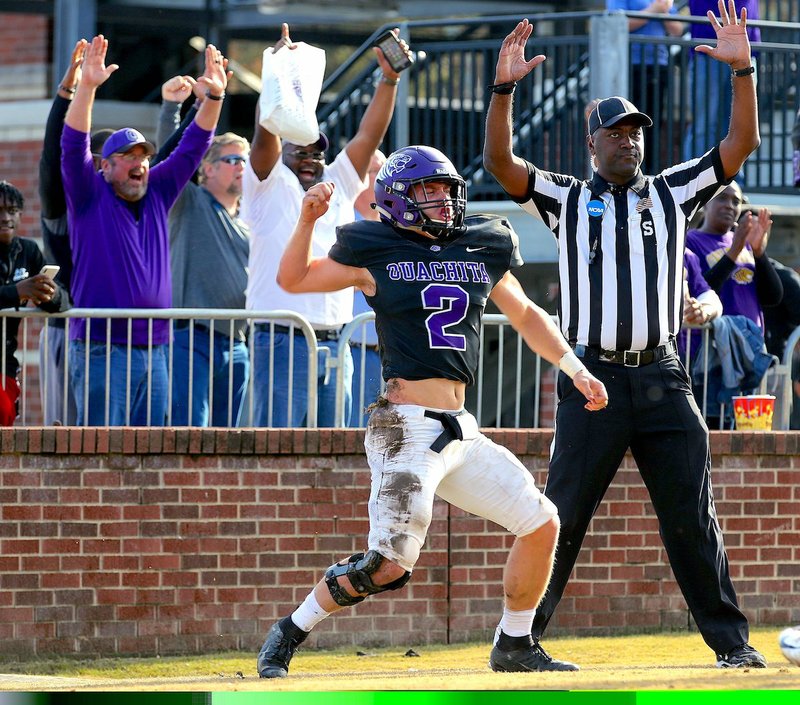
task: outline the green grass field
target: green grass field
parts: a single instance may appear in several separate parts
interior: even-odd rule
[[[293,660],[289,678],[265,681],[256,677],[255,654],[233,653],[196,657],[171,657],[140,659],[44,660],[0,664],[0,690],[253,690],[276,691],[402,690],[575,690],[762,689],[800,690],[800,669],[784,659],[777,646],[778,629],[754,629],[750,641],[766,655],[769,668],[730,671],[714,668],[714,657],[698,634],[677,633],[609,638],[564,638],[547,640],[544,644],[555,657],[579,662],[582,670],[576,673],[494,674],[487,667],[489,644],[470,644],[446,646],[420,646],[413,644],[398,648],[362,649],[365,655],[356,655],[356,648],[327,651],[300,650]],[[412,646],[420,657],[407,657],[403,654]]]

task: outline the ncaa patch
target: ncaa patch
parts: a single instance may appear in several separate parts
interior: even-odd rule
[[[586,207],[589,217],[601,217],[604,213],[606,206],[602,201],[597,200],[593,200],[588,202]]]

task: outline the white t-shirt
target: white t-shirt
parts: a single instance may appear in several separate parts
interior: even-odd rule
[[[249,227],[251,232],[248,286],[246,296],[247,310],[260,311],[284,309],[294,311],[305,317],[317,329],[339,327],[353,319],[353,288],[336,292],[292,294],[281,289],[275,280],[281,257],[299,217],[302,199],[305,193],[296,175],[280,159],[265,180],[259,180],[248,160],[244,172],[240,217]],[[353,202],[368,184],[361,180],[344,149],[334,161],[324,168],[322,180],[334,182],[335,188],[328,211],[316,222],[311,255],[317,257],[326,256],[336,238],[336,226],[355,221]]]

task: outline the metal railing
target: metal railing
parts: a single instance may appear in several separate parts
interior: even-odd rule
[[[153,320],[168,320],[170,327],[170,341],[165,344],[169,379],[167,413],[162,424],[151,420],[152,425],[172,425],[173,333],[177,325],[188,325],[192,342],[191,330],[207,321],[226,323],[231,327],[218,344],[209,336],[210,344],[233,345],[233,321],[266,321],[273,340],[275,322],[290,323],[302,332],[308,348],[308,409],[306,428],[317,427],[317,374],[335,375],[336,395],[335,427],[347,426],[350,420],[345,415],[346,382],[343,358],[349,345],[359,345],[356,341],[366,325],[374,320],[374,312],[362,313],[344,326],[339,336],[339,354],[325,357],[322,369],[318,369],[319,346],[313,328],[302,316],[286,310],[262,311],[199,309],[73,310],[63,314],[46,314],[36,310],[0,310],[0,361],[5,371],[8,361],[6,343],[9,318],[21,319],[17,337],[19,348],[16,354],[20,364],[19,380],[21,389],[18,424],[24,426],[41,425],[39,378],[39,364],[47,364],[47,359],[39,359],[36,343],[39,336],[47,336],[54,319],[64,318],[66,338],[75,319],[104,320],[108,331],[112,320],[127,319],[129,332],[132,320],[147,320],[151,330]],[[482,427],[507,428],[552,427],[556,400],[556,372],[554,367],[531,351],[502,314],[484,314],[480,335],[481,349],[475,385],[468,389],[466,405]],[[775,429],[788,429],[793,396],[791,372],[791,361],[800,338],[799,327],[788,340],[783,360],[762,383],[761,392],[775,393],[779,400],[775,420]],[[697,357],[704,375],[698,404],[711,415],[724,419],[725,408],[719,409],[707,399],[709,351],[712,343],[711,326],[692,326],[701,331],[701,349],[695,352],[688,343],[684,359],[688,370],[690,360]],[[253,427],[254,411],[253,402],[255,385],[274,381],[275,373],[271,351],[265,366],[257,367],[253,344],[248,347],[250,370],[240,426]],[[271,398],[267,426],[271,426],[272,410],[276,404],[287,405],[290,419],[292,398],[290,373],[288,382],[290,390],[286,398]],[[363,381],[353,389],[353,403],[362,408],[373,400],[364,397]],[[72,383],[66,371],[70,352],[66,348],[62,386],[69,391]],[[231,375],[227,391],[229,407],[233,395]],[[151,338],[145,347],[149,356],[154,349]],[[213,389],[210,385],[208,403],[213,408]],[[290,370],[295,366],[290,343]],[[109,388],[113,381],[106,371],[106,384]],[[190,354],[189,377],[193,374]],[[68,416],[65,399],[63,417]],[[108,400],[104,417],[108,419]],[[208,356],[211,368],[213,353]],[[191,396],[193,387],[190,383],[188,390]],[[191,397],[186,400],[191,410]]]
[[[206,322],[228,322],[227,343],[232,350],[234,339],[234,322],[238,320],[266,321],[272,338],[275,334],[275,322],[300,329],[310,350],[317,351],[315,332],[306,319],[292,311],[282,310],[261,311],[216,309],[75,309],[59,314],[48,314],[32,309],[0,310],[0,369],[8,370],[7,335],[7,318],[22,318],[17,336],[20,384],[19,423],[23,425],[38,425],[42,422],[41,414],[32,410],[39,407],[33,388],[38,391],[40,376],[32,377],[34,370],[38,373],[40,363],[47,365],[48,345],[44,346],[44,360],[39,360],[33,343],[40,335],[49,336],[53,319],[64,319],[66,340],[70,339],[70,330],[75,319],[103,321],[104,339],[108,351],[102,363],[107,391],[103,416],[107,424],[109,420],[109,404],[108,391],[111,387],[110,345],[112,320],[127,320],[128,341],[131,341],[131,325],[134,320],[147,320],[148,340],[145,345],[123,344],[127,354],[126,383],[125,387],[127,415],[126,423],[130,421],[131,354],[135,348],[145,349],[150,369],[147,375],[146,403],[148,423],[154,425],[171,425],[173,404],[173,332],[178,323],[189,326],[191,346],[194,332]],[[169,341],[165,344],[167,365],[167,403],[165,419],[159,423],[151,414],[152,380],[152,359],[155,350],[160,347],[153,342],[153,322],[157,320],[167,320],[169,324]],[[275,382],[274,358],[270,353],[265,369],[257,368],[253,346],[249,346],[249,374],[241,425],[252,426],[254,417],[254,385]],[[307,427],[314,428],[317,424],[317,380],[318,356],[310,353],[307,364],[308,384]],[[70,390],[75,391],[69,374],[70,348],[65,344],[62,364],[64,399],[61,419],[68,419],[68,400]],[[271,423],[274,404],[287,404],[287,413],[291,414],[293,399],[293,374],[287,378],[287,399],[276,399],[271,395],[267,412],[267,426]],[[85,376],[83,418],[89,418],[89,374]],[[213,368],[215,336],[209,338],[209,378]],[[192,397],[194,384],[188,384],[186,403],[191,426]],[[289,369],[294,369],[294,336],[290,336],[289,353]],[[193,346],[189,355],[189,378],[193,380]],[[213,385],[209,385],[209,407],[213,408]],[[47,405],[46,390],[42,390],[41,407]],[[88,368],[90,351],[87,345],[84,366]],[[232,389],[229,383],[228,400],[232,400]],[[235,425],[229,412],[229,426]]]
[[[592,98],[619,93],[630,95],[633,77],[630,57],[637,51],[664,47],[669,57],[667,65],[656,67],[656,80],[665,86],[665,99],[654,118],[661,124],[647,133],[647,168],[655,173],[682,160],[682,147],[698,101],[709,100],[707,95],[691,96],[690,57],[697,42],[684,36],[651,37],[628,34],[627,18],[645,16],[652,21],[680,20],[688,25],[709,22],[705,17],[643,15],[639,13],[565,12],[529,15],[536,31],[529,43],[529,55],[544,53],[548,60],[518,85],[515,97],[514,136],[516,152],[549,170],[582,175],[586,170],[584,106]],[[504,16],[405,22],[399,28],[418,58],[400,84],[394,117],[384,145],[386,152],[408,144],[430,144],[444,151],[468,180],[471,200],[495,199],[503,194],[498,184],[484,174],[481,163],[488,84],[492,83],[500,42],[520,17]],[[752,46],[756,54],[762,145],[746,164],[745,175],[748,192],[793,193],[791,133],[800,100],[800,25],[794,12],[777,15],[793,21],[751,21],[762,30],[762,41]],[[325,81],[319,114],[321,125],[331,139],[334,151],[342,147],[355,132],[372,94],[376,65],[369,54],[372,41],[387,25],[377,30]],[[719,106],[708,106],[709,111],[718,111]]]

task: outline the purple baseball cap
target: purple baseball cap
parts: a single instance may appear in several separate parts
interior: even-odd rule
[[[123,128],[112,133],[108,138],[103,145],[102,154],[102,158],[106,159],[114,154],[123,154],[129,151],[134,147],[138,145],[143,145],[147,150],[150,156],[154,155],[156,151],[154,144],[148,141],[141,132],[132,128]]]

